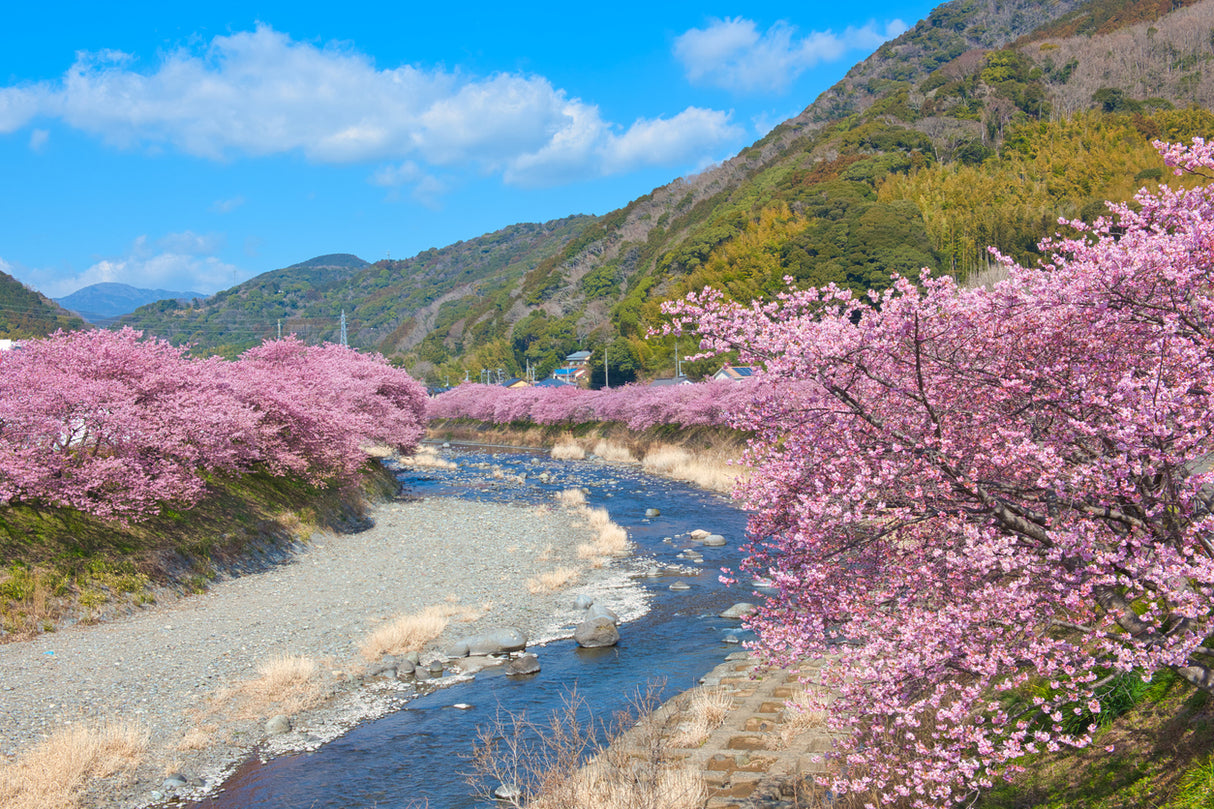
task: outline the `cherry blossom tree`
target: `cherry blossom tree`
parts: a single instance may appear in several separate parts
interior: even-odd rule
[[[232,471],[256,460],[257,415],[235,399],[216,373],[220,360],[192,361],[180,349],[158,340],[139,340],[139,333],[126,328],[119,332],[104,331],[59,333],[44,340],[28,340],[20,351],[7,352],[0,362],[0,501],[26,500],[64,505],[105,517],[125,517],[154,513],[162,500],[193,501],[206,489],[198,471]]]
[[[120,331],[74,332],[26,342],[22,349],[0,356],[0,504],[19,502],[71,507],[103,518],[131,520],[157,513],[165,501],[189,506],[205,493],[207,473],[238,474],[256,468],[299,474],[315,482],[353,477],[367,460],[363,447],[377,441],[407,452],[416,446],[424,427],[426,396],[420,385],[377,355],[365,355],[340,346],[309,347],[292,338],[262,345],[235,362],[187,357],[185,350],[125,328]]]
[[[754,515],[746,567],[775,579],[778,592],[752,620],[763,646],[776,661],[822,656],[825,682],[837,695],[828,710],[842,737],[836,789],[871,793],[873,802],[938,807],[957,805],[1029,752],[1090,744],[1101,684],[1114,675],[1171,669],[1200,689],[1214,692],[1214,651],[1205,647],[1214,606],[1214,518],[1210,507],[1214,377],[1214,188],[1163,189],[1111,209],[1094,227],[1066,222],[1077,234],[1043,243],[1047,258],[1036,268],[1008,265],[1009,278],[989,289],[960,290],[950,278],[900,279],[886,293],[859,298],[835,287],[784,293],[771,303],[733,304],[711,289],[666,306],[676,326],[700,332],[706,351],[740,350],[743,362],[764,364],[768,382],[734,422],[756,434],[747,459],[757,470],[741,490]],[[1189,147],[1157,145],[1170,165],[1208,175],[1214,167],[1212,148],[1198,139]]]

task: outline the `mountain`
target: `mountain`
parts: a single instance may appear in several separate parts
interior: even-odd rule
[[[205,294],[193,292],[178,292],[156,289],[143,289],[120,283],[104,282],[85,287],[68,295],[54,300],[65,308],[77,313],[87,321],[100,324],[136,310],[141,306],[156,301],[166,299],[189,300],[195,298],[206,298]]]
[[[59,329],[70,330],[83,328],[85,324],[80,318],[56,305],[53,301],[26,287],[10,275],[0,272],[0,338],[20,339],[45,336]]]
[[[662,301],[710,283],[738,299],[770,296],[791,276],[801,284],[837,283],[860,291],[888,286],[891,272],[917,275],[921,266],[971,279],[989,270],[988,244],[1023,262],[1035,260],[1037,243],[1063,217],[1094,218],[1106,199],[1128,199],[1136,188],[1167,176],[1150,140],[1214,136],[1214,42],[1214,0],[1196,3],[1179,0],[953,0],[874,53],[799,114],[721,165],[665,185],[606,215],[516,226],[401,261],[381,261],[297,286],[283,286],[276,270],[195,305],[156,304],[122,320],[207,350],[234,353],[275,332],[278,322],[309,340],[334,339],[344,310],[352,344],[380,349],[431,380],[493,366],[516,372],[529,362],[543,374],[574,348],[592,348],[596,368],[608,357],[613,381],[672,372],[675,346],[669,339],[647,338]]]

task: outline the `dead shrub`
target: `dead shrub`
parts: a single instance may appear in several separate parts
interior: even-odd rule
[[[733,701],[729,694],[718,688],[699,688],[692,693],[688,701],[687,713],[688,717],[673,738],[672,745],[679,747],[698,747],[704,743],[712,732],[721,726],[733,705]]]
[[[695,455],[679,447],[668,445],[659,445],[646,453],[642,463],[643,468],[648,472],[686,481],[711,491],[728,492],[733,490],[740,476],[738,468],[723,461]]]
[[[506,804],[531,809],[699,809],[707,799],[707,789],[702,776],[671,752],[669,724],[655,718],[657,688],[652,686],[647,693],[634,698],[632,710],[617,715],[609,727],[595,718],[575,689],[566,697],[563,707],[552,713],[547,723],[535,724],[523,713],[499,712],[494,723],[479,729],[472,756],[473,771],[468,780],[487,799],[499,784],[515,786],[519,796]]]
[[[556,445],[554,445],[550,452],[552,458],[558,460],[581,460],[585,458],[585,451],[570,434],[561,438]]]
[[[133,770],[141,761],[148,745],[149,735],[146,729],[131,723],[116,723],[99,727],[77,726],[63,729],[24,752],[14,763],[0,766],[0,805],[6,809],[73,809],[78,806],[85,788],[92,779],[110,777],[121,772]]]
[[[580,489],[570,488],[561,491],[554,496],[559,504],[567,507],[574,508],[585,506],[586,502],[585,493]]]
[[[608,462],[621,463],[636,463],[637,460],[626,446],[620,445],[604,439],[600,439],[595,445],[593,449],[593,453]]]

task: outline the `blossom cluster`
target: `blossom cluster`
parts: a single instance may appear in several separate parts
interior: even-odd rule
[[[738,350],[742,362],[762,362],[782,384],[759,393],[735,423],[756,433],[747,455],[755,471],[741,491],[753,513],[747,567],[775,580],[779,592],[750,621],[776,661],[812,656],[827,660],[823,681],[837,696],[828,708],[843,760],[834,788],[869,795],[871,802],[942,808],[964,802],[1027,753],[1091,743],[1090,714],[1100,710],[1098,677],[1171,669],[1198,687],[1214,691],[1214,668],[1202,641],[1214,630],[1214,520],[1210,501],[1214,428],[1214,188],[1161,189],[1119,206],[1093,226],[1067,222],[1074,235],[1046,241],[1042,265],[1028,268],[1003,259],[1010,277],[991,288],[959,289],[950,278],[897,279],[887,292],[860,297],[835,287],[788,291],[774,301],[740,305],[709,289],[666,306],[678,329],[697,330],[707,351]],[[1199,141],[1190,147],[1158,145],[1168,163],[1194,173],[1214,170],[1214,151]]]
[[[510,388],[474,383],[464,383],[431,399],[428,414],[430,418],[466,418],[491,423],[529,422],[543,425],[596,422],[619,422],[636,431],[662,425],[693,426],[730,426],[730,414],[737,412],[752,398],[759,381],[708,381],[699,383],[667,386],[628,385],[616,388],[589,390],[575,386]]]
[[[335,345],[307,346],[293,338],[265,343],[234,361],[190,358],[182,348],[126,330],[59,333],[0,356],[0,503],[28,502],[70,507],[104,518],[138,519],[158,512],[164,502],[191,504],[204,494],[207,473],[239,473],[256,468],[299,475],[313,482],[352,477],[365,461],[364,445],[379,441],[409,451],[423,433],[426,401],[422,386],[378,357]]]

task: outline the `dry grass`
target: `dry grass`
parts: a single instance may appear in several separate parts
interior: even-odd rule
[[[526,585],[529,592],[533,594],[551,593],[560,590],[578,579],[580,575],[580,570],[574,567],[561,567],[537,575],[527,580]]]
[[[626,555],[630,548],[627,532],[617,524],[612,521],[606,509],[583,507],[580,510],[594,533],[594,537],[592,541],[578,545],[577,551],[579,558],[590,559],[597,557],[618,556]]]
[[[574,508],[586,505],[586,500],[584,492],[580,489],[573,488],[569,488],[558,493],[554,496],[558,503],[564,506]]]
[[[402,614],[377,628],[361,642],[359,647],[361,655],[368,661],[376,660],[386,654],[400,654],[412,651],[421,651],[428,644],[441,635],[449,623],[447,607],[435,606],[414,614]]]
[[[316,661],[309,657],[280,655],[259,664],[256,678],[219,690],[212,702],[212,714],[229,713],[241,719],[258,719],[281,713],[291,715],[319,704],[325,698],[325,689],[320,677],[320,670]]]
[[[433,447],[423,445],[418,447],[414,455],[400,458],[401,464],[421,468],[456,469],[457,464],[440,457]]]
[[[452,618],[466,622],[475,620],[488,609],[488,604],[480,610],[451,603],[443,605],[431,606],[418,613],[402,614],[376,628],[360,643],[359,648],[364,660],[373,661],[387,654],[393,655],[422,650],[445,630]]]
[[[576,441],[573,437],[568,435],[562,437],[558,443],[552,448],[550,453],[552,458],[558,460],[580,460],[585,458],[585,451]]]
[[[183,736],[176,746],[178,751],[193,751],[206,749],[215,743],[219,730],[217,726],[208,724],[191,727]]]
[[[508,805],[525,806],[529,809],[701,809],[707,800],[707,787],[699,771],[689,767],[669,748],[670,728],[651,713],[656,705],[655,688],[633,700],[633,712],[619,715],[606,731],[576,692],[569,695],[562,709],[554,712],[545,726],[531,722],[525,715],[500,712],[492,725],[480,728],[472,759],[475,771],[469,779],[487,798],[497,784],[514,784],[521,793],[519,800]],[[635,725],[631,717],[641,715]]]
[[[679,447],[668,445],[659,445],[646,453],[642,463],[643,468],[648,472],[687,481],[706,489],[722,492],[729,492],[733,490],[740,475],[739,470],[723,461],[695,455]]]
[[[567,780],[527,804],[528,809],[637,809],[642,806],[657,809],[701,809],[708,796],[707,786],[700,772],[685,764],[674,762],[667,762],[655,767],[647,761],[616,760],[622,757],[607,755],[592,761]]]
[[[787,701],[783,715],[784,721],[780,731],[780,745],[787,747],[807,732],[824,728],[828,715],[827,707],[822,693],[815,686],[810,686],[799,692]]]
[[[723,723],[733,704],[732,698],[723,690],[716,688],[698,688],[691,694],[687,709],[688,719],[671,740],[675,747],[698,747],[706,741],[709,735]]]
[[[593,453],[608,462],[625,463],[636,463],[637,460],[626,446],[620,445],[604,439],[598,441],[593,448]]]
[[[128,723],[115,723],[98,728],[81,726],[63,729],[23,753],[16,762],[0,767],[0,807],[7,809],[73,809],[78,806],[85,788],[92,779],[110,777],[121,772],[131,770],[141,762],[149,741],[147,729]]]

